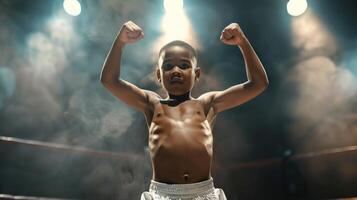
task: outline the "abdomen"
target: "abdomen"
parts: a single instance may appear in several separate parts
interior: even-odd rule
[[[198,182],[206,179],[210,177],[210,173],[212,157],[212,137],[211,130],[206,120],[202,122],[196,121],[185,121],[166,119],[161,122],[157,122],[154,126],[150,128],[149,143],[154,173],[154,179],[161,182],[172,183],[181,183]]]

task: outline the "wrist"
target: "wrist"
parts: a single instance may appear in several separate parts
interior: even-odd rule
[[[236,45],[240,48],[245,48],[250,46],[250,44],[247,38],[243,35],[237,42]]]
[[[117,37],[114,42],[114,45],[118,47],[122,47],[121,48],[125,47],[126,43],[122,41]]]

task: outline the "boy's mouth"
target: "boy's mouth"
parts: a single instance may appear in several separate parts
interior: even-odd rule
[[[172,78],[171,76],[170,83],[174,84],[172,83],[181,83],[179,84],[183,83],[183,79],[182,78],[177,76],[173,76]]]

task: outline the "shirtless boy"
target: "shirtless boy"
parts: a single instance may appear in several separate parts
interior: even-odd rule
[[[120,68],[121,56],[125,45],[136,42],[144,37],[143,29],[129,20],[121,28],[104,63],[101,74],[101,83],[115,96],[123,102],[144,114],[149,131],[149,145],[153,174],[149,191],[141,195],[141,200],[152,199],[226,199],[223,190],[214,187],[211,175],[211,168],[213,152],[213,141],[212,132],[214,120],[218,113],[237,106],[254,98],[266,89],[269,82],[264,68],[248,40],[237,23],[229,24],[221,33],[220,40],[226,45],[238,45],[244,57],[247,77],[248,81],[233,86],[221,91],[208,92],[197,98],[191,97],[191,90],[200,77],[200,69],[197,65],[196,52],[190,45],[182,41],[174,41],[164,46],[160,51],[158,61],[158,66],[156,71],[157,79],[167,93],[167,97],[163,98],[154,92],[142,89],[120,78]]]

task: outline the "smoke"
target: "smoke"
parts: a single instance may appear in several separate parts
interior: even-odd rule
[[[39,124],[47,127],[52,125],[60,117],[62,100],[60,97],[61,93],[61,73],[68,67],[69,63],[67,57],[71,54],[77,55],[74,47],[78,46],[79,41],[73,31],[70,19],[65,16],[57,16],[49,20],[43,27],[42,30],[31,34],[26,39],[26,44],[19,49],[23,50],[14,57],[14,60],[10,60],[7,66],[10,66],[15,72],[17,82],[17,86],[12,101],[4,107],[4,111],[10,122],[15,122],[10,119],[17,119],[15,123],[8,124],[10,131],[16,133],[17,127],[24,127],[36,130],[35,127]]]
[[[0,31],[0,120],[0,132],[4,135],[78,146],[84,146],[96,149],[131,152],[133,148],[138,153],[145,154],[142,144],[147,138],[144,118],[137,118],[137,112],[123,104],[110,94],[99,82],[100,71],[106,55],[119,29],[124,22],[131,20],[143,28],[145,35],[144,39],[135,44],[127,45],[123,55],[121,77],[143,88],[164,93],[156,80],[155,70],[161,35],[161,17],[162,11],[161,2],[153,1],[130,0],[118,1],[114,0],[98,1],[82,1],[82,14],[77,17],[66,16],[60,4],[51,15],[32,19],[26,12],[39,12],[17,9],[21,1],[6,1],[8,6],[15,2],[9,11],[0,7],[0,20],[2,24]],[[289,103],[290,115],[294,121],[289,127],[291,144],[299,151],[306,151],[355,144],[357,139],[356,114],[356,84],[357,45],[352,43],[348,52],[344,52],[337,39],[320,22],[311,12],[292,20],[292,42],[298,53],[292,69],[286,78],[297,88],[296,98]],[[236,9],[240,9],[240,20],[253,19],[242,23],[244,31],[254,33],[257,20],[248,7],[204,4],[198,2],[195,9],[186,10],[187,18],[191,20],[186,27],[191,34],[192,44],[199,48],[199,65],[203,72],[193,92],[195,97],[205,92],[213,90],[222,90],[232,85],[243,82],[246,78],[244,63],[238,48],[225,46],[219,40],[219,36],[224,26],[236,21]],[[29,155],[31,161],[39,163],[39,172],[43,169],[62,168],[67,171],[54,177],[60,179],[69,172],[74,171],[81,189],[74,193],[90,198],[104,199],[108,196],[119,199],[138,199],[141,191],[146,190],[151,177],[150,162],[147,154],[137,158],[135,154],[129,154],[128,159],[121,159],[113,161],[98,159],[77,163],[82,157],[71,156],[61,162],[52,162],[60,159],[59,155],[54,154],[48,159],[46,154],[36,158],[29,150],[21,149],[16,155],[9,153],[9,157],[18,158],[19,153]],[[273,145],[253,145],[262,143],[273,135],[279,137],[281,128],[264,127],[264,121],[277,119],[266,119],[262,111],[279,113],[272,109],[267,109],[268,102],[262,102],[262,110],[254,110],[249,108],[259,108],[258,101],[253,100],[250,107],[241,107],[231,112],[218,116],[214,132],[215,142],[215,156],[221,165],[248,159],[258,149],[268,153],[277,140],[271,139]],[[279,23],[269,23],[279,21],[268,11],[265,16],[271,16],[273,20],[261,20],[263,33],[251,39],[256,50],[264,51],[262,61],[267,67],[268,74],[273,74],[275,69],[269,67],[269,59],[278,55],[270,52],[281,52],[281,45],[261,47],[275,39],[285,39]],[[274,37],[262,37],[273,30],[277,30]],[[253,137],[248,128],[259,133],[260,138]],[[17,177],[14,166],[9,166],[11,172]],[[277,81],[271,80],[270,92]],[[16,191],[25,190],[26,186],[18,187]],[[261,12],[268,10],[260,6]],[[23,178],[23,185],[29,181]],[[21,181],[11,179],[12,183]],[[27,165],[26,161],[20,161]]]
[[[15,42],[24,35],[9,34],[18,28],[10,25],[13,19],[5,17],[5,28],[1,32],[1,42],[6,44],[3,55],[15,55],[10,59],[4,59],[6,65],[10,69],[3,72],[1,79],[6,87],[6,95],[9,96],[11,92],[9,91],[11,75],[5,75],[13,71],[16,81],[16,88],[11,100],[2,108],[5,120],[9,122],[5,128],[6,132],[19,136],[25,133],[19,133],[25,130],[36,130],[40,126],[43,132],[68,132],[69,137],[73,139],[72,132],[77,132],[88,131],[98,139],[103,137],[116,135],[117,138],[124,133],[132,121],[132,110],[123,105],[100,85],[99,80],[100,70],[109,47],[95,50],[89,46],[96,43],[106,43],[113,40],[115,36],[115,32],[119,30],[120,26],[119,22],[124,23],[123,18],[127,18],[137,11],[129,8],[137,8],[136,3],[128,3],[124,6],[113,5],[106,1],[103,5],[103,9],[98,9],[99,13],[95,17],[94,23],[82,30],[78,19],[65,14],[61,7],[41,25],[36,24],[40,29],[25,36],[25,44],[19,45],[14,50]],[[134,82],[144,75],[149,68],[145,71],[135,65],[144,65],[146,60],[134,59],[140,56],[140,52],[129,46],[126,54],[133,53],[133,57],[126,56],[123,60],[122,75],[127,79]],[[48,135],[41,138],[53,138],[56,142],[57,135]],[[118,23],[114,26],[115,22],[105,20],[114,17]],[[84,16],[82,21],[88,21],[89,17]],[[114,13],[123,9],[127,12]],[[113,31],[103,31],[105,27]],[[95,5],[95,2],[91,2],[87,5]],[[92,10],[96,6],[88,6]],[[94,43],[88,43],[88,39]],[[57,138],[66,137],[62,135]],[[31,134],[27,134],[30,139]]]
[[[94,160],[88,163],[91,167],[87,168],[83,167],[88,172],[88,176],[82,177],[81,181],[84,187],[87,188],[84,195],[83,195],[85,199],[101,199],[105,198],[116,199],[128,199],[139,198],[142,191],[147,190],[150,178],[148,175],[152,172],[148,171],[150,168],[150,164],[149,160],[141,158],[117,161],[99,160]]]
[[[297,150],[304,152],[355,144],[357,140],[356,123],[356,103],[357,92],[355,89],[357,85],[357,76],[350,70],[355,68],[354,64],[348,61],[348,57],[342,56],[342,62],[338,62],[335,58],[339,52],[336,40],[318,21],[310,12],[300,18],[294,19],[292,23],[295,47],[300,49],[299,59],[289,75],[288,80],[295,84],[297,89],[296,98],[289,103],[294,121],[290,127],[291,137],[291,142]]]
[[[0,110],[4,104],[4,103],[6,100],[7,99],[13,95],[15,88],[15,76],[12,71],[12,70],[6,67],[0,67]]]
[[[332,56],[336,54],[338,49],[338,45],[336,40],[327,29],[312,12],[310,9],[305,14],[297,18],[293,18],[291,22],[292,36],[293,40],[292,42],[294,47],[300,50],[300,56],[307,56],[305,57],[316,55]]]
[[[17,31],[22,24],[14,25],[16,18],[0,15],[4,28],[0,29],[1,55],[0,84],[1,134],[8,136],[32,139],[77,146],[84,146],[101,150],[115,150],[124,145],[133,149],[137,140],[145,140],[145,138],[130,138],[124,141],[122,136],[128,133],[128,129],[136,119],[133,116],[134,110],[121,103],[106,90],[99,82],[100,71],[106,55],[114,38],[122,23],[134,16],[138,17],[137,13],[148,14],[140,11],[151,6],[151,2],[126,1],[126,3],[113,1],[106,1],[101,4],[89,0],[87,6],[92,16],[83,14],[82,19],[69,16],[64,13],[61,7],[41,23],[27,20],[38,28],[26,34]],[[151,175],[150,168],[150,161],[145,157],[135,161],[135,155],[126,159],[118,160],[118,164],[102,161],[88,165],[86,178],[80,183],[91,188],[93,193],[103,197],[120,188],[116,198],[129,200],[147,187],[148,180],[143,180]],[[122,64],[122,77],[138,85],[142,84],[138,80],[147,75],[154,65],[150,51],[144,56],[140,48],[147,49],[153,44],[143,41],[137,44],[126,47]],[[79,166],[72,166],[77,157],[72,157],[61,163],[62,167],[70,172]],[[113,181],[111,187],[96,189],[95,185],[109,180]],[[48,161],[46,167],[53,165],[50,161],[61,157],[54,154]],[[34,162],[43,163],[46,156],[41,158],[33,157]],[[20,150],[25,155],[27,150]],[[145,146],[141,146],[142,154]],[[79,167],[85,169],[80,163]],[[87,22],[86,27],[82,24]]]

